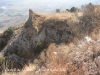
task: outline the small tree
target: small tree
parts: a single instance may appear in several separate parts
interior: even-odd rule
[[[59,11],[60,13],[60,9],[56,9],[57,14]]]
[[[65,10],[69,12],[71,10],[67,9]]]
[[[70,10],[70,12],[76,12],[78,9],[76,7],[72,7]]]
[[[92,16],[94,12],[95,14],[95,10],[96,6],[91,3],[90,3],[86,5],[82,5],[82,7],[81,7],[83,12],[84,12],[85,15],[90,15],[91,14]]]
[[[6,39],[7,40],[9,40],[12,34],[13,34],[14,28],[15,27],[9,27],[9,28],[5,30],[2,37]]]
[[[90,4],[84,5],[82,7],[83,15],[80,19],[80,28],[81,32],[83,32],[89,34],[92,32],[96,31],[96,34],[98,32],[99,34],[100,22],[100,6],[92,4],[93,3],[88,3]]]

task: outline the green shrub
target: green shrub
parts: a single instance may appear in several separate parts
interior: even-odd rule
[[[4,56],[0,56],[0,64],[1,64],[5,61],[5,57]]]
[[[0,42],[0,50],[1,50],[6,46],[8,41],[10,40],[11,36],[12,35],[15,28],[13,27],[8,27],[10,28],[6,29],[0,37],[1,41]]]
[[[3,39],[4,38],[7,40],[9,40],[12,34],[13,34],[14,28],[15,27],[9,27],[8,29],[4,31],[3,35]]]
[[[6,42],[2,40],[0,43],[0,49],[2,49],[6,46]]]
[[[60,13],[60,9],[56,9],[57,14],[59,11]]]
[[[35,54],[40,54],[40,53],[45,47],[42,43],[38,43],[33,49]]]
[[[70,9],[70,12],[76,12],[78,9],[79,8],[73,7]]]
[[[69,12],[71,10],[67,9],[65,10]]]

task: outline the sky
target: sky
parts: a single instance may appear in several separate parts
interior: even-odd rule
[[[48,8],[47,12],[50,8],[51,10],[54,9],[55,11],[56,8],[63,9],[69,9],[74,6],[80,8],[81,8],[81,5],[84,5],[90,3],[90,2],[94,4],[100,4],[100,0],[34,0],[33,5],[34,3],[37,4],[39,7],[39,4],[41,8],[46,8],[47,7]],[[33,0],[28,0],[30,1],[31,1]],[[35,9],[35,7],[32,8]],[[26,0],[26,1],[27,1],[27,0]]]
[[[55,4],[64,4],[72,6],[71,5],[75,6],[73,5],[78,6],[90,3],[90,2],[96,4],[100,3],[100,0],[23,0],[26,1],[31,1],[29,2],[33,1],[34,4],[34,2],[41,3],[47,3],[52,4],[50,3]]]
[[[77,7],[79,7],[80,9],[81,5],[84,5],[90,3],[90,2],[94,4],[100,4],[100,0],[29,0],[24,0],[24,3],[26,1],[27,3],[30,2],[33,3],[33,7],[34,5],[33,9],[35,9],[35,4],[36,5],[39,7],[36,7],[36,9],[41,8],[48,8],[48,10],[51,9],[59,8],[62,9],[69,9],[74,6]],[[28,1],[28,2],[27,2],[27,1]]]
[[[69,7],[75,6],[80,7],[82,5],[90,3],[90,2],[94,4],[99,4],[100,2],[100,0],[36,0],[38,4],[39,3],[47,3],[47,5],[50,4],[52,5],[53,4],[63,5],[61,6],[65,5]]]
[[[51,12],[56,10],[54,9],[63,9],[61,10],[69,9],[74,6],[80,8],[81,8],[81,5],[84,5],[90,3],[90,2],[94,4],[100,4],[100,0],[0,0],[1,1],[5,2],[4,1],[6,2],[4,3],[10,3],[15,4],[11,7],[10,8],[14,9],[18,9],[23,10],[21,9],[26,9],[26,10],[30,8],[37,11],[42,12],[48,12],[52,11]],[[8,6],[7,8],[9,8]]]

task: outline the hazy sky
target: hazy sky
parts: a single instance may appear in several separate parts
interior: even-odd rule
[[[100,2],[100,0],[3,0],[9,2],[12,1],[12,2],[16,1],[23,4],[26,3],[24,4],[28,3],[26,4],[31,3],[39,5],[37,4],[42,4],[46,5],[44,4],[49,5],[56,5],[54,4],[58,5],[56,4],[60,5],[64,6],[62,5],[66,6],[65,5],[69,7],[75,6],[79,6],[78,7],[82,5],[90,3],[90,2],[95,4],[99,4]],[[1,1],[2,1],[2,0],[1,0]]]
[[[87,4],[90,3],[90,2],[94,4],[100,4],[100,0],[34,0],[33,4],[37,4],[37,5],[40,5],[41,8],[46,8],[46,7],[51,9],[60,8],[60,9],[70,9],[71,7],[75,6],[75,7],[81,7],[81,5]],[[28,1],[33,1],[33,0],[28,0]],[[49,9],[47,11],[49,10]],[[27,1],[27,0],[26,0]]]
[[[69,7],[72,6],[78,6],[78,7],[82,5],[90,3],[90,2],[95,4],[99,4],[100,2],[100,0],[33,0],[36,1],[38,3],[43,3],[56,4],[61,4],[63,7],[63,3],[64,5],[67,4],[65,5]]]
[[[15,8],[21,9],[21,8],[25,9],[29,9],[30,8],[34,10],[38,11],[42,12],[40,11],[45,12],[49,12],[52,11],[50,12],[55,11],[55,9],[59,9],[58,8],[63,10],[64,9],[69,9],[74,6],[77,7],[81,7],[81,5],[84,5],[90,3],[90,2],[94,4],[100,4],[100,0],[0,0],[1,1],[6,3],[10,3],[15,4],[10,8],[17,9]]]
[[[44,7],[42,8],[47,7],[51,8],[50,7],[62,8],[63,10],[64,6],[66,8],[70,8],[74,6],[77,7],[81,7],[81,5],[87,4],[91,2],[91,3],[96,4],[100,4],[100,0],[22,0],[24,1],[28,2],[26,1],[33,3],[35,7],[35,5],[41,6],[41,8]]]

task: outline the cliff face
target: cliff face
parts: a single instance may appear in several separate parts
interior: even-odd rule
[[[26,62],[26,59],[30,59],[33,58],[42,51],[42,49],[46,48],[50,43],[54,43],[58,44],[63,43],[68,43],[68,40],[71,39],[72,33],[73,35],[71,27],[67,24],[67,22],[65,18],[61,19],[53,17],[53,16],[54,15],[49,15],[52,16],[52,18],[48,18],[47,16],[50,16],[48,15],[38,14],[34,12],[30,9],[29,10],[29,18],[26,22],[26,23],[21,26],[23,27],[19,27],[21,28],[15,30],[8,44],[2,51],[7,58],[10,59],[14,58],[15,55],[16,58],[12,60],[17,61],[20,63],[18,59],[19,58],[24,58]]]

